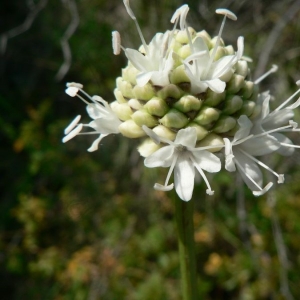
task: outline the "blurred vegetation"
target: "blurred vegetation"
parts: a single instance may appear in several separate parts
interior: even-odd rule
[[[61,143],[64,128],[75,115],[84,114],[85,106],[64,94],[65,82],[74,81],[83,83],[87,92],[100,95],[107,100],[112,100],[115,80],[126,63],[124,56],[114,57],[111,48],[111,30],[121,31],[123,45],[138,47],[140,42],[133,23],[126,13],[121,0],[45,1],[45,7],[39,11],[29,29],[7,40],[5,50],[3,35],[24,22],[34,4],[40,1],[17,1],[1,1],[0,18],[3,52],[0,58],[0,139],[1,143],[0,276],[1,299],[32,299],[80,300],[107,299],[149,300],[180,299],[180,276],[178,263],[176,233],[173,220],[172,192],[160,193],[152,189],[153,184],[166,176],[164,170],[146,169],[136,150],[137,142],[117,136],[111,136],[105,139],[99,151],[90,154],[86,150],[92,141],[85,137],[78,137],[65,145]],[[288,288],[295,299],[300,299],[300,238],[300,185],[299,151],[290,158],[274,159],[270,162],[278,171],[286,173],[286,183],[267,196],[256,198],[233,177],[223,172],[213,177],[214,197],[206,197],[202,183],[195,188],[196,211],[194,217],[200,299],[290,299]],[[189,23],[199,30],[204,28],[211,34],[216,34],[221,20],[213,12],[218,7],[227,7],[238,15],[238,22],[227,22],[223,37],[227,44],[236,42],[238,35],[245,36],[245,54],[253,58],[253,71],[259,66],[260,75],[275,62],[280,70],[264,82],[264,88],[272,91],[278,101],[283,101],[296,90],[295,81],[299,79],[300,51],[300,1],[264,1],[260,0],[228,1],[190,1]],[[157,32],[172,28],[168,20],[182,1],[154,0],[145,2],[131,0],[147,41]],[[59,41],[72,19],[67,3],[76,4],[80,20],[77,30],[69,40],[72,54],[71,68],[62,80],[56,82],[55,77],[64,60]],[[293,138],[300,143],[298,135]]]

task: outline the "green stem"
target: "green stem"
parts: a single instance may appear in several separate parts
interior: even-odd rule
[[[193,200],[188,201],[190,202],[185,202],[177,197],[175,199],[175,216],[178,234],[179,253],[180,261],[181,276],[183,300],[198,300],[197,295],[196,270],[195,248],[194,243],[193,211],[194,205]]]

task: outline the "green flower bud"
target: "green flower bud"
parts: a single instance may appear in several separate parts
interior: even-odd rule
[[[208,131],[203,127],[194,122],[192,122],[188,124],[189,127],[193,127],[196,128],[197,132],[197,141],[199,141],[203,139],[208,135]]]
[[[183,59],[187,58],[190,54],[191,56],[191,50],[189,45],[188,44],[183,46],[178,50],[178,55]]]
[[[197,33],[196,34],[196,38],[199,37],[201,37],[206,44],[208,48],[211,48],[211,36],[204,30],[201,31]]]
[[[227,55],[234,55],[235,53],[235,51],[232,45],[227,45],[229,46],[224,47],[226,51]]]
[[[235,127],[236,123],[236,119],[230,116],[222,116],[217,122],[214,127],[213,130],[215,133],[223,133],[227,132]]]
[[[188,36],[186,30],[179,30],[176,35],[175,37],[176,41],[177,41],[182,44],[188,44],[189,42]],[[196,33],[194,29],[190,27],[188,27],[188,30],[190,34],[190,35],[192,39],[194,35],[195,37],[195,33]]]
[[[254,84],[253,86],[253,90],[252,95],[246,100],[250,100],[256,102],[257,100],[257,99],[259,92],[259,88],[257,84]]]
[[[231,79],[234,73],[235,72],[231,69],[229,69],[223,74],[221,74],[223,75],[219,77],[219,79],[225,82],[229,82]]]
[[[137,138],[142,137],[146,135],[143,129],[136,124],[133,120],[126,120],[126,121],[122,123],[119,127],[120,133],[126,137],[131,138]]]
[[[139,100],[132,98],[134,99],[130,99],[128,102],[129,107],[130,106],[132,110],[138,110],[142,108],[143,106],[140,102]]]
[[[114,92],[115,97],[119,103],[127,103],[126,99],[124,98],[121,92],[121,91],[116,88],[115,87]]]
[[[136,85],[137,84],[136,79],[136,77],[140,71],[135,68],[136,67],[130,66],[125,67],[127,68],[122,69],[122,78],[127,81],[131,83],[132,85]]]
[[[225,114],[230,115],[238,111],[243,105],[243,101],[241,97],[236,95],[234,96],[230,96],[230,98],[225,101],[224,109],[221,111]]]
[[[163,99],[168,103],[167,99],[171,100],[176,99],[176,100],[180,98],[183,93],[183,91],[177,87],[177,86],[173,84],[170,84],[165,86],[157,92],[158,97],[159,97]]]
[[[187,95],[182,97],[172,106],[175,108],[180,111],[184,113],[191,111],[198,111],[200,108],[202,104],[202,101],[195,97],[191,95]]]
[[[247,61],[243,60],[239,60],[236,64],[236,68],[235,73],[240,75],[244,77],[246,77],[248,74],[248,66]]]
[[[182,113],[175,109],[170,109],[168,113],[161,119],[159,121],[165,126],[171,128],[175,128],[180,129],[184,127],[188,122],[188,118]]]
[[[128,104],[129,103],[121,103],[121,104],[116,101],[115,101],[111,103],[111,107],[114,112],[120,120],[125,121],[130,119],[133,112]]]
[[[155,95],[155,91],[153,87],[150,83],[148,83],[144,86],[137,86],[139,85],[134,86],[133,91],[134,97],[130,97],[132,98],[135,98],[139,100],[147,101],[154,97]]]
[[[142,144],[137,148],[138,151],[142,157],[147,157],[154,153],[156,151],[162,146],[155,143],[150,139],[145,139]]]
[[[172,73],[171,71],[170,78],[170,82],[174,84],[177,84],[185,82],[190,82],[190,80],[185,71],[184,65],[180,65],[180,66],[174,69]]]
[[[154,97],[145,104],[144,107],[148,112],[150,114],[155,116],[162,117],[168,112],[169,108],[165,101],[160,98],[156,97]]]
[[[256,104],[252,113],[250,116],[250,119],[254,119],[256,117],[261,113],[262,107],[261,105]]]
[[[252,96],[254,88],[254,83],[251,81],[245,81],[243,86],[241,90],[240,89],[240,94],[242,95],[244,99],[248,99]]]
[[[179,50],[182,46],[182,44],[174,39],[172,39],[170,46],[171,50],[172,48],[174,52],[177,53],[178,53]]]
[[[251,101],[244,101],[243,105],[240,111],[239,110],[239,115],[246,115],[247,117],[251,116],[254,111],[256,104],[255,102]]]
[[[240,75],[236,74],[234,74],[230,80],[227,85],[227,91],[230,93],[235,94],[241,89],[244,84],[244,77]]]
[[[152,129],[158,136],[171,140],[174,140],[176,136],[176,132],[173,131],[166,127],[162,125],[159,125],[155,127]]]
[[[220,116],[220,112],[218,109],[211,107],[203,106],[202,108],[196,117],[195,116],[194,122],[195,122],[200,125],[207,125],[217,120],[218,120],[219,116]]]
[[[225,49],[223,48],[225,47],[218,46],[217,50],[215,54],[214,61],[217,61],[218,60],[227,54]],[[212,55],[212,54],[214,50],[214,49],[213,47],[210,51],[210,55]]]
[[[142,125],[146,125],[146,126],[151,128],[158,124],[158,120],[147,112],[146,110],[139,110],[135,112],[134,112],[131,117],[138,126],[142,127]]]
[[[213,152],[218,152],[223,148],[224,142],[222,138],[218,135],[213,133],[209,133],[204,139],[197,143],[197,147],[215,146],[216,146],[215,148],[207,149],[208,151]]]
[[[211,41],[211,48],[214,48],[216,44],[218,37],[219,36],[216,36],[212,38]],[[224,47],[225,45],[224,41],[221,37],[219,41],[219,46]]]
[[[118,77],[117,80],[117,87],[121,92],[123,96],[124,97],[129,98],[133,98],[134,96],[132,88],[132,85],[128,82],[124,80],[120,77]]]
[[[221,93],[216,93],[209,89],[207,91],[207,97],[204,103],[205,103],[205,105],[214,107],[215,106],[216,106],[225,99],[226,91],[225,91]]]

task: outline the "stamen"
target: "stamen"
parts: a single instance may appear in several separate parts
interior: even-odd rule
[[[180,29],[183,30],[186,25],[186,17],[189,10],[189,8],[187,4],[185,4],[176,10],[171,19],[171,23],[175,23],[175,26],[173,27],[177,26],[178,20],[180,20]]]
[[[66,86],[69,87],[77,87],[78,89],[82,89],[83,87],[83,85],[79,83],[71,82],[69,83],[67,83]]]
[[[174,153],[174,157],[171,165],[168,172],[166,180],[165,179],[165,184],[163,185],[167,186],[171,175],[176,164],[179,154],[178,152],[176,153]]]
[[[167,186],[159,184],[160,183],[155,183],[154,188],[156,190],[165,191],[169,191],[173,189],[174,185],[173,183]]]
[[[255,138],[264,136],[274,132],[283,131],[284,131],[284,129],[290,128],[293,126],[289,125],[288,125],[281,127],[267,131],[264,132],[256,135],[253,135],[249,138]],[[290,130],[293,131],[295,130]]]
[[[79,116],[76,116],[70,124],[65,128],[64,133],[66,135],[72,131],[78,123],[80,120],[81,119],[81,115],[77,115]]]
[[[238,36],[237,45],[238,49],[236,55],[234,55],[230,61],[220,70],[215,74],[215,77],[219,77],[229,69],[240,59],[241,59],[244,49],[244,37],[240,36],[239,38]]]
[[[254,84],[258,84],[259,83],[267,77],[272,73],[274,73],[278,70],[278,66],[277,65],[273,64],[271,69],[264,74],[254,81]]]
[[[292,100],[300,91],[300,89],[299,89],[291,96],[279,106],[274,110],[274,112],[279,110],[285,106],[286,106],[286,104]],[[298,80],[296,84],[298,85],[298,81],[299,83],[300,81],[299,82]]]
[[[227,9],[221,8],[217,9],[215,12],[218,14],[224,15],[225,16],[232,20],[236,21],[237,20],[237,16],[234,13]]]
[[[71,86],[72,87],[69,87],[65,90],[66,94],[67,94],[72,97],[75,97],[77,94],[79,90],[79,88]]]
[[[207,186],[206,194],[207,193],[209,195],[213,195],[214,193],[214,191],[212,190],[208,180],[204,172],[203,171],[198,165],[192,155],[190,155],[190,158],[194,164],[194,165],[200,174],[201,176],[204,180]]]
[[[145,132],[156,144],[160,144],[161,140],[161,139],[154,131],[147,127],[148,126],[143,125],[142,128]]]
[[[255,182],[253,178],[248,174],[238,161],[238,159],[237,161],[234,157],[233,159],[235,163],[246,176],[257,188],[258,186],[258,189],[262,191],[263,189],[259,186],[257,182]],[[254,194],[254,191],[253,192]]]
[[[216,54],[218,47],[220,43],[221,36],[223,31],[226,20],[227,17],[233,20],[237,20],[237,18],[234,13],[226,9],[217,9],[216,12],[217,14],[221,14],[225,16],[224,17],[219,31],[217,39],[212,55],[211,54],[208,64],[208,68],[207,66],[206,71],[202,79],[206,79],[206,77]]]
[[[259,165],[261,166],[273,174],[278,178],[278,183],[283,183],[284,181],[284,174],[279,174],[277,173],[265,164],[254,157],[243,150],[241,149],[238,150],[240,151],[249,158],[254,161]]]
[[[123,2],[127,11],[129,15],[133,20],[135,24],[137,29],[143,45],[146,53],[148,56],[149,52],[148,47],[143,36],[142,32],[135,16],[129,4],[129,0],[123,0]]]
[[[113,31],[112,34],[112,43],[113,51],[114,55],[119,55],[121,51],[121,39],[120,35],[118,31]]]
[[[78,135],[81,130],[82,130],[83,126],[83,124],[80,124],[67,135],[62,139],[62,142],[65,143],[73,138],[77,135]]]
[[[293,128],[293,129],[297,129],[298,125],[298,123],[292,120],[290,120],[289,123]]]
[[[282,146],[294,148],[300,148],[300,146],[299,145],[295,145],[286,143],[280,143]]]
[[[260,196],[264,194],[268,191],[269,191],[269,189],[274,185],[272,184],[274,183],[270,182],[260,191],[253,191],[253,195],[256,196]]]

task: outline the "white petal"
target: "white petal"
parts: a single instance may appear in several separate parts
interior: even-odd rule
[[[153,71],[151,75],[151,80],[153,84],[153,85],[160,86],[165,86],[169,84],[170,83],[169,78],[169,71]]]
[[[148,60],[147,57],[142,54],[138,51],[134,49],[126,48],[125,51],[125,53],[127,57],[133,65],[134,67],[140,71],[145,71],[143,72],[152,71],[151,65]]]
[[[263,182],[263,178],[262,173],[257,164],[252,160],[240,152],[238,151],[234,151],[235,158],[241,166],[242,170],[238,164],[236,165],[238,170],[247,186],[253,191],[259,190],[258,189],[258,187],[248,178],[250,177],[257,185],[261,187]]]
[[[294,112],[292,110],[288,109],[281,109],[283,110],[275,111],[272,112],[263,120],[262,125],[265,130],[269,130],[286,125],[294,116]]]
[[[155,183],[154,188],[154,189],[162,191],[169,191],[173,189],[174,185],[173,183],[169,185],[165,186],[166,185],[162,185],[158,183]]]
[[[295,149],[291,147],[282,146],[276,151],[280,154],[284,156],[289,156],[293,154],[295,150]],[[272,133],[274,134],[270,134],[274,137],[281,143],[283,143],[293,145],[293,142],[288,138],[282,134],[278,133]]]
[[[178,145],[181,145],[187,147],[195,147],[195,146],[197,139],[197,132],[196,128],[192,127],[187,127],[189,128],[179,130],[176,136],[174,143]]]
[[[90,148],[89,147],[87,151],[89,152],[93,152],[97,150],[98,150],[98,146],[100,142],[104,137],[108,135],[109,134],[101,134],[92,144]]]
[[[259,137],[255,138],[252,138],[243,142],[240,146],[244,151],[254,156],[259,156],[269,154],[277,150],[281,147],[279,142],[278,142],[276,138],[270,135],[267,135]]]
[[[211,90],[215,92],[216,93],[222,93],[225,89],[226,85],[227,84],[219,79],[213,79],[211,80],[206,80],[205,82]]]
[[[175,188],[178,195],[181,199],[185,201],[189,201],[191,199],[193,191],[194,186],[195,170],[192,162],[189,158],[188,154],[181,154],[183,155],[179,155],[174,171],[174,178]]]
[[[170,166],[172,162],[172,158],[174,153],[174,146],[166,146],[164,147],[159,149],[149,156],[144,160],[144,164],[145,166],[150,168],[159,167],[168,167]]]
[[[248,136],[249,136],[250,131],[253,125],[252,123],[246,115],[242,115],[238,120],[238,123],[240,127],[240,129],[235,133],[234,140],[237,141],[241,139],[245,138]]]
[[[94,129],[98,132],[104,134],[112,134],[112,133],[116,134],[120,132],[119,129],[119,125],[123,123],[119,120],[115,118],[99,118],[90,122],[88,125],[89,126]]]
[[[86,107],[87,112],[92,119],[98,119],[96,118],[106,117],[113,113],[111,110],[107,110],[107,108],[104,108],[102,105],[98,104],[88,104]]]
[[[141,73],[136,76],[136,80],[138,85],[139,86],[143,87],[144,86],[149,82],[152,76],[153,72],[144,72],[142,73]]]
[[[195,161],[200,168],[203,169],[208,172],[212,173],[219,172],[221,168],[221,162],[219,158],[217,156],[210,152],[205,150],[201,151],[195,151],[190,155],[193,155]]]
[[[161,140],[160,138],[154,131],[147,127],[148,126],[143,125],[142,128],[149,137],[157,144],[159,144]]]

